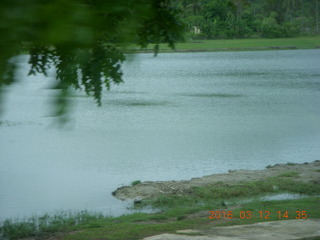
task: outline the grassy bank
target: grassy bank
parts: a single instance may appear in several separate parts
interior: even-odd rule
[[[18,239],[30,237],[37,239],[47,239],[50,235],[54,239],[78,240],[85,239],[141,239],[145,237],[166,232],[173,233],[181,229],[199,229],[204,232],[211,226],[255,223],[254,222],[283,220],[301,218],[320,218],[319,206],[320,198],[316,197],[281,201],[261,201],[255,200],[241,204],[241,199],[246,198],[254,199],[254,197],[272,193],[288,192],[315,195],[320,195],[320,186],[316,183],[307,183],[294,181],[296,174],[290,172],[261,181],[255,181],[229,186],[223,182],[203,187],[197,187],[187,194],[171,196],[145,200],[136,204],[136,208],[151,206],[161,211],[153,214],[139,213],[118,217],[109,217],[85,212],[77,214],[58,214],[54,216],[46,215],[42,217],[28,219],[22,222],[6,221],[0,229],[4,239]]]
[[[167,211],[155,214],[138,213],[115,218],[86,214],[86,219],[76,224],[72,219],[56,216],[52,217],[56,221],[52,221],[48,218],[46,223],[32,232],[27,229],[33,227],[36,219],[20,223],[7,222],[3,230],[7,238],[2,239],[19,239],[23,238],[42,239],[53,239],[78,240],[101,239],[115,240],[142,239],[146,237],[163,233],[174,233],[178,230],[187,229],[197,229],[203,232],[214,226],[220,226],[244,224],[248,224],[258,222],[285,220],[300,218],[320,218],[319,206],[320,202],[320,198],[308,198],[303,199],[276,201],[255,201],[243,204],[234,208],[222,206],[218,204],[206,205],[201,207],[179,208],[171,209]],[[214,211],[215,215],[213,219],[209,211]],[[223,216],[224,212],[231,215]],[[219,211],[220,217],[217,216]]]
[[[177,208],[163,213],[155,214],[136,214],[114,219],[109,219],[104,221],[100,221],[100,227],[88,229],[79,228],[83,231],[64,237],[65,240],[106,239],[122,240],[127,239],[142,239],[146,237],[163,233],[174,233],[178,230],[187,229],[197,229],[204,232],[208,229],[214,226],[219,226],[239,224],[247,224],[266,221],[279,220],[277,211],[281,211],[281,218],[284,219],[283,214],[286,210],[288,213],[288,219],[295,219],[297,215],[296,211],[304,211],[308,214],[308,218],[320,218],[320,214],[318,210],[320,198],[312,198],[299,200],[283,201],[253,202],[245,204],[238,208],[231,210],[212,205],[196,209],[189,208],[184,210]],[[224,211],[232,211],[233,216],[232,219],[208,219],[211,215],[210,210],[219,209],[221,213]],[[249,210],[253,216],[249,219],[245,218],[241,220],[240,215],[243,211],[248,215]],[[265,211],[270,211],[269,219],[265,219],[266,215]],[[259,211],[263,211],[262,218],[259,215]]]
[[[256,50],[264,50],[287,49],[309,49],[320,48],[320,36],[314,36],[310,37],[283,38],[273,39],[243,39],[221,40],[197,40],[184,43],[180,43],[176,44],[176,50],[171,50],[168,46],[164,44],[160,44],[160,52],[182,52],[205,51],[233,51]],[[152,51],[155,45],[149,45],[148,48],[142,50],[134,46],[130,46],[127,52],[145,52]]]
[[[231,184],[227,184],[223,182],[219,182],[201,187],[193,187],[188,193],[181,195],[173,195],[163,196],[152,199],[147,199],[142,201],[137,205],[145,206],[151,206],[154,208],[158,208],[162,210],[166,210],[172,208],[184,206],[188,208],[195,206],[204,205],[209,206],[218,202],[222,202],[236,200],[243,198],[250,198],[258,196],[262,196],[268,194],[276,194],[285,192],[288,193],[294,193],[308,195],[320,194],[320,185],[316,183],[309,183],[297,181],[297,177],[295,172],[285,172],[274,177],[270,177],[264,180],[244,182],[245,183]]]

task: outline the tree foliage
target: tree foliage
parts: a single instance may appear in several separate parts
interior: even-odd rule
[[[26,1],[14,0],[0,0],[0,31],[1,35],[0,46],[0,88],[15,81],[14,72],[17,66],[12,57],[24,51],[30,54],[29,62],[31,66],[29,74],[42,74],[47,75],[49,69],[53,68],[56,74],[57,84],[56,88],[61,89],[61,93],[57,101],[57,115],[65,113],[66,95],[70,88],[82,89],[88,94],[93,96],[99,105],[101,103],[101,93],[104,88],[109,89],[112,83],[117,84],[122,82],[121,63],[125,60],[124,49],[128,44],[138,44],[143,47],[155,42],[155,52],[159,43],[167,43],[173,48],[175,42],[183,36],[183,26],[177,15],[177,9],[173,7],[170,0],[119,0],[115,1],[107,0],[30,0]]]
[[[182,10],[181,18],[185,21],[193,38],[235,38],[256,37],[271,38],[296,36],[300,34],[319,34],[319,0],[175,0],[176,6]],[[193,31],[197,28],[197,32]]]

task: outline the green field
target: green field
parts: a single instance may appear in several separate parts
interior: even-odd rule
[[[180,51],[184,52],[203,51],[234,51],[257,50],[265,50],[288,49],[309,49],[320,48],[320,36],[313,36],[311,37],[283,38],[273,39],[243,39],[221,40],[197,40],[181,43],[176,44],[176,50],[171,50],[168,46],[164,44],[160,44],[160,52],[169,52]],[[139,47],[130,46],[128,50],[130,52],[145,52],[152,51],[154,47],[151,43],[147,48],[143,49],[137,48]]]

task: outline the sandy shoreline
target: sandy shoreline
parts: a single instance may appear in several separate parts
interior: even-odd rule
[[[216,174],[205,176],[198,178],[193,178],[189,180],[179,181],[164,181],[154,182],[150,181],[142,182],[134,186],[124,186],[117,189],[111,194],[119,200],[141,199],[145,199],[157,197],[163,195],[173,195],[186,194],[190,191],[192,187],[199,186],[203,186],[219,182],[222,182],[231,186],[235,184],[252,181],[263,180],[269,177],[277,176],[284,173],[292,172],[296,172],[298,176],[290,178],[296,181],[311,182],[320,184],[320,160],[315,160],[314,162],[299,164],[277,164],[272,166],[268,166],[266,169],[260,170],[232,170],[225,174]]]

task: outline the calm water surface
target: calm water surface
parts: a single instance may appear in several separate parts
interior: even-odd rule
[[[261,169],[270,164],[291,162],[298,163],[320,159],[320,50],[291,50],[289,51],[161,54],[155,58],[147,53],[136,56],[124,66],[124,84],[113,87],[103,100],[103,106],[98,109],[92,99],[79,92],[72,94],[73,110],[70,123],[63,129],[59,129],[50,116],[51,108],[50,104],[56,92],[49,88],[51,80],[40,76],[25,77],[28,71],[27,56],[20,56],[21,69],[16,76],[22,79],[8,90],[0,129],[0,218],[21,217],[62,210],[81,210],[86,209],[116,215],[127,213],[126,204],[112,197],[111,192],[120,186],[129,184],[135,180],[180,180],[216,173],[224,173],[231,169]]]

